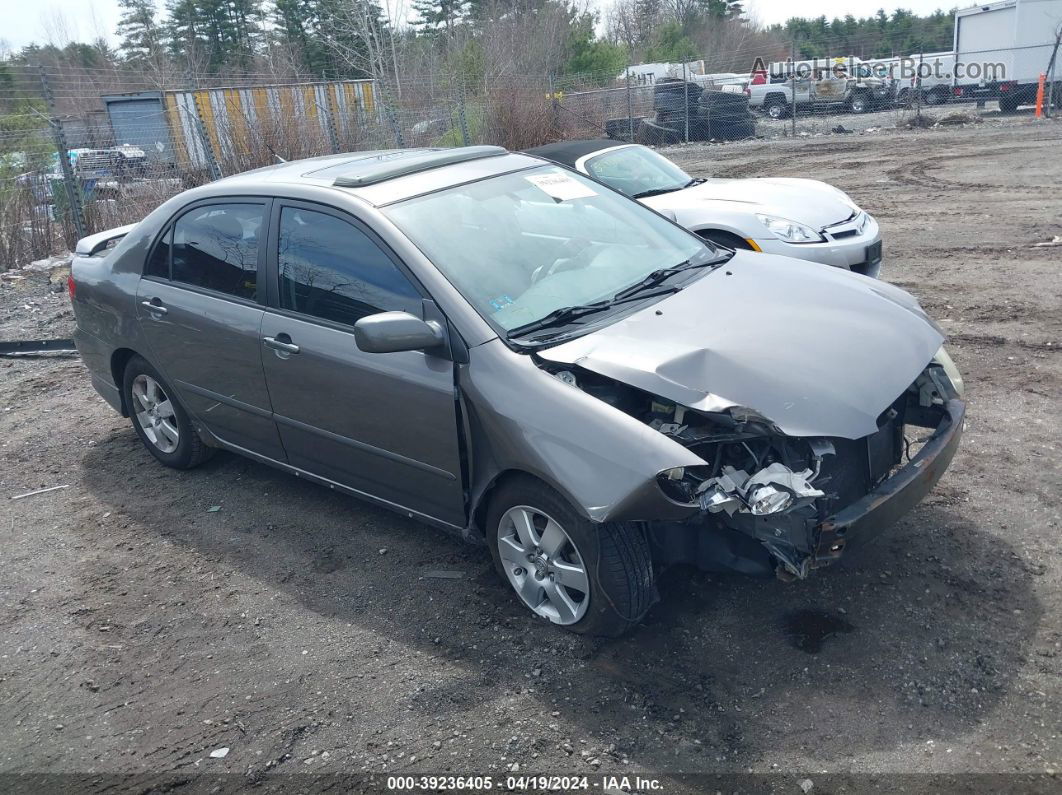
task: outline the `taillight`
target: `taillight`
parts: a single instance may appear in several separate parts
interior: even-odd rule
[[[67,282],[68,293],[71,301],[75,296],[76,288],[76,284],[71,273],[71,275],[68,275]]]

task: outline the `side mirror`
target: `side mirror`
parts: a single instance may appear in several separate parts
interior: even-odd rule
[[[362,351],[369,353],[387,353],[430,349],[442,345],[446,339],[441,325],[433,321],[424,321],[407,312],[393,311],[370,315],[362,318],[355,323],[354,334],[356,345]]]

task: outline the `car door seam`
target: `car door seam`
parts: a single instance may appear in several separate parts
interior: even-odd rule
[[[287,417],[273,413],[273,417],[277,422],[299,430],[326,438],[334,442],[410,466],[451,481],[457,480],[457,476],[453,473],[424,462],[354,439]]]

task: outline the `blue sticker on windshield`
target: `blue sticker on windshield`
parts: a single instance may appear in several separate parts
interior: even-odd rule
[[[495,311],[499,311],[506,306],[514,303],[514,299],[508,295],[503,295],[501,296],[490,300],[489,303]]]

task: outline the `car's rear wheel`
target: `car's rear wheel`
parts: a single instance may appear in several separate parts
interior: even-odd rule
[[[164,465],[179,469],[193,468],[213,455],[213,449],[205,445],[169,386],[155,368],[140,356],[132,356],[126,366],[123,381],[124,397],[134,429],[147,450]]]
[[[578,513],[559,494],[532,478],[518,478],[503,484],[493,496],[487,518],[488,539],[496,567],[524,605],[539,616],[575,633],[617,636],[641,619],[657,597],[648,545],[640,526],[624,523],[595,524]]]
[[[782,99],[778,98],[772,98],[767,101],[764,107],[764,111],[769,118],[777,120],[784,118],[789,114],[789,104]]]

